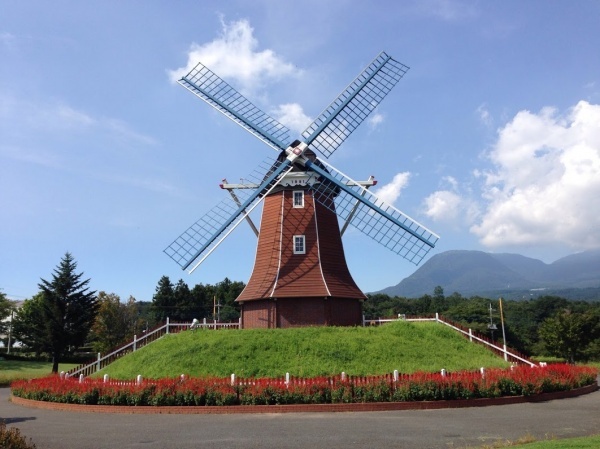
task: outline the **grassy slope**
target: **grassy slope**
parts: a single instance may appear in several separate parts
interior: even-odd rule
[[[189,331],[167,336],[115,362],[104,369],[97,375],[108,374],[112,378],[131,379],[140,374],[147,378],[173,377],[182,374],[194,376],[229,376],[232,372],[241,377],[278,377],[288,372],[295,376],[310,376],[338,374],[343,371],[352,375],[364,375],[389,373],[396,369],[404,373],[419,371],[437,371],[443,368],[450,371],[488,367],[508,366],[503,360],[482,347],[472,343],[447,327],[434,323],[397,322],[378,327],[351,328],[318,327],[291,329],[251,330]]]

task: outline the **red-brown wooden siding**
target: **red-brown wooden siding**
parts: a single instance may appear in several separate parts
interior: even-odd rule
[[[246,287],[236,301],[242,302],[242,323],[244,328],[255,327],[284,327],[308,325],[357,325],[362,320],[361,301],[366,298],[352,279],[346,263],[336,214],[319,203],[315,203],[310,190],[304,190],[304,208],[293,208],[293,189],[284,189],[265,198],[254,268]],[[293,254],[294,243],[292,238],[296,235],[305,235],[305,254]]]

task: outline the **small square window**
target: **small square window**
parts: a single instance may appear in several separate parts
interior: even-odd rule
[[[294,250],[294,254],[305,254],[305,236],[303,235],[295,235],[293,238]]]
[[[303,208],[304,206],[304,191],[293,191],[293,207],[296,208]]]

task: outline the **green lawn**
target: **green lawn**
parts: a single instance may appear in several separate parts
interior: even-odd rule
[[[51,372],[53,363],[49,362],[24,361],[18,360],[10,360],[0,359],[0,386],[7,386],[12,380],[19,379],[27,379],[48,376]],[[76,364],[59,364],[59,371],[63,370],[66,371],[76,366]]]
[[[495,444],[486,444],[477,448],[478,449],[497,449],[511,447],[515,447],[525,449],[595,449],[600,448],[600,435],[596,435],[594,436],[551,440],[537,441],[525,443],[513,442],[499,442]],[[525,442],[530,438],[524,438]],[[476,448],[468,448],[472,449]]]
[[[208,330],[187,331],[169,335],[113,363],[96,375],[109,374],[110,378],[131,379],[140,374],[147,378],[173,377],[182,374],[193,376],[214,376],[225,377],[233,373],[240,377],[279,377],[288,372],[293,375],[306,377],[338,374],[343,371],[351,375],[370,375],[390,373],[397,369],[404,374],[417,371],[462,370],[475,370],[481,367],[507,367],[508,363],[481,346],[472,343],[451,329],[438,323],[428,322],[398,322],[376,327],[313,327],[289,329]]]

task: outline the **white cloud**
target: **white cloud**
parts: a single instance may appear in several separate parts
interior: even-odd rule
[[[396,174],[391,182],[380,187],[374,190],[375,195],[381,200],[391,205],[393,205],[400,195],[402,190],[408,185],[410,177],[410,172],[402,172],[397,174]]]
[[[498,140],[489,154],[489,158],[494,165],[494,169],[483,174],[486,181],[483,192],[486,209],[480,220],[471,229],[487,247],[523,244],[536,245],[560,243],[575,249],[586,249],[600,246],[600,144],[600,106],[581,101],[563,116],[559,115],[555,109],[545,108],[537,114],[522,110],[503,128],[499,130]]]
[[[169,72],[170,79],[175,82],[190,71],[199,61],[204,65],[223,78],[237,81],[241,86],[241,90],[246,93],[251,93],[257,90],[268,80],[278,79],[282,77],[300,73],[300,71],[291,64],[286,62],[269,49],[257,51],[258,42],[253,34],[254,30],[246,19],[227,23],[222,20],[222,32],[220,36],[211,42],[202,45],[192,44],[188,54],[188,60],[186,66]]]
[[[371,130],[373,130],[379,126],[385,119],[384,115],[380,113],[376,112],[372,114],[367,118],[367,123],[369,126]]]
[[[471,2],[466,2],[459,0],[421,0],[416,3],[421,13],[438,18],[445,21],[452,22],[473,18],[477,16],[478,12],[475,4]]]
[[[477,109],[476,111],[478,115],[480,120],[485,126],[489,127],[493,125],[493,119],[490,113],[485,104],[481,104]]]
[[[443,184],[447,185],[446,189],[441,189],[428,196],[424,201],[423,213],[435,221],[445,223],[455,227],[467,225],[471,225],[479,213],[477,206],[470,198],[468,194],[463,194],[458,181],[453,176],[447,176],[442,179]]]
[[[292,130],[300,134],[309,126],[312,121],[310,117],[305,114],[301,106],[296,103],[289,103],[287,104],[283,104],[274,109],[272,113],[277,120]]]
[[[461,197],[454,192],[447,190],[442,190],[434,192],[425,199],[425,205],[426,207],[425,214],[429,217],[436,221],[452,221],[456,220],[459,214],[459,210],[461,205]]]
[[[16,37],[12,34],[8,32],[0,32],[0,43],[5,44],[3,45],[10,46],[16,39]]]

